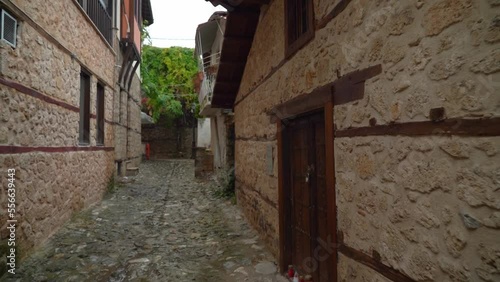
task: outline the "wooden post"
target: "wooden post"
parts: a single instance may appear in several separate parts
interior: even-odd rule
[[[329,236],[328,243],[333,242],[335,251],[331,255],[331,265],[329,273],[330,281],[335,282],[337,281],[337,256],[338,252],[337,231],[336,197],[335,184],[335,170],[334,147],[334,125],[333,118],[334,110],[333,101],[331,100],[324,105],[325,131],[325,143],[326,165],[326,177],[327,199],[327,205],[328,209],[327,212]]]

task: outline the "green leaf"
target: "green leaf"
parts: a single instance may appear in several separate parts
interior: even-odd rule
[[[161,118],[165,119],[169,122],[190,120],[197,116],[198,103],[197,94],[195,93],[193,79],[197,72],[197,64],[194,54],[194,49],[181,47],[161,48],[145,45],[142,50],[141,74],[142,80],[142,88],[144,95],[143,101],[147,101],[143,109],[151,114],[154,120],[157,121]]]

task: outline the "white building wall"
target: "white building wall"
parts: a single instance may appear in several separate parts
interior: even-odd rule
[[[209,118],[202,118],[198,120],[196,147],[201,148],[209,148],[211,143],[211,119]]]

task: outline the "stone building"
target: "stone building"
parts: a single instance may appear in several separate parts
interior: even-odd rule
[[[139,63],[141,59],[141,27],[143,22],[149,25],[153,23],[153,18],[151,4],[149,0],[127,0],[125,1],[114,1],[116,10],[115,14],[119,14],[119,17],[115,17],[117,34],[117,41],[114,47],[117,56],[116,77],[114,108],[113,114],[115,125],[115,159],[118,175],[124,175],[128,172],[136,173],[144,150],[143,144],[141,142],[141,84]]]
[[[6,227],[8,216],[6,212],[8,184],[5,180],[7,169],[15,169],[14,184],[16,188],[15,198],[16,240],[17,251],[24,255],[28,251],[38,246],[55,232],[73,213],[99,201],[113,181],[116,170],[115,161],[133,160],[135,166],[140,160],[140,113],[138,103],[140,95],[140,83],[134,67],[140,61],[140,24],[143,19],[153,22],[149,0],[137,1],[88,0],[70,1],[40,1],[0,0],[2,38],[0,44],[0,165],[3,174],[0,198],[0,242],[2,246],[9,235]],[[119,7],[122,2],[127,7]]]
[[[291,264],[302,273],[312,273],[315,281],[500,281],[500,275],[500,56],[500,2],[492,0],[429,0],[425,1],[369,0],[210,0],[214,5],[221,4],[228,10],[220,60],[211,103],[212,108],[234,108],[236,136],[235,162],[237,199],[249,220],[260,233],[279,260],[281,271]]]

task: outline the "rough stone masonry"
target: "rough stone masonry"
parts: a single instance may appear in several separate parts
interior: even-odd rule
[[[344,11],[321,27],[316,28],[314,38],[291,58],[285,58],[284,41],[284,0],[274,0],[263,7],[236,101],[235,112],[236,144],[236,183],[239,202],[252,223],[260,232],[277,257],[279,252],[278,173],[278,155],[274,155],[274,171],[271,176],[267,172],[266,150],[269,146],[278,147],[276,125],[270,122],[268,111],[277,105],[331,82],[341,75],[378,64],[382,65],[383,73],[366,82],[364,99],[335,107],[333,118],[336,130],[370,126],[370,119],[378,125],[428,121],[431,109],[444,108],[446,118],[487,118],[500,116],[500,2],[493,0],[429,0],[407,1],[384,0],[376,1],[360,0],[346,1],[314,0],[314,15],[317,24],[340,2],[348,3]],[[500,274],[500,137],[465,137],[433,134],[419,137],[385,136],[335,138],[335,181],[338,231],[343,233],[345,244],[366,254],[379,253],[381,262],[417,281],[499,281]],[[366,266],[339,254],[339,281],[388,280]]]
[[[21,263],[17,275],[0,277],[0,281],[7,277],[9,281],[207,281],[253,281],[257,282],[288,281],[276,272],[277,268],[270,253],[264,249],[264,245],[256,233],[245,221],[238,207],[220,198],[215,197],[216,183],[211,181],[199,181],[194,179],[194,160],[167,160],[165,161],[147,161],[141,164],[139,175],[130,178],[100,203],[87,210],[77,214],[37,251]]]
[[[8,237],[7,220],[7,184],[4,180],[8,169],[15,169],[16,201],[16,252],[18,257],[22,257],[46,240],[76,211],[95,203],[101,199],[114,174],[114,127],[109,121],[113,120],[113,93],[116,58],[113,49],[103,38],[80,6],[77,1],[51,1],[49,6],[38,1],[2,1],[2,9],[8,10],[17,20],[17,44],[14,48],[0,41],[0,161],[2,185],[0,189],[0,245],[6,245],[4,240]],[[90,142],[83,147],[79,139],[81,81],[80,72],[85,69],[90,75]],[[101,147],[96,141],[96,103],[98,82],[104,87],[104,143]],[[4,248],[1,253],[4,258]]]

